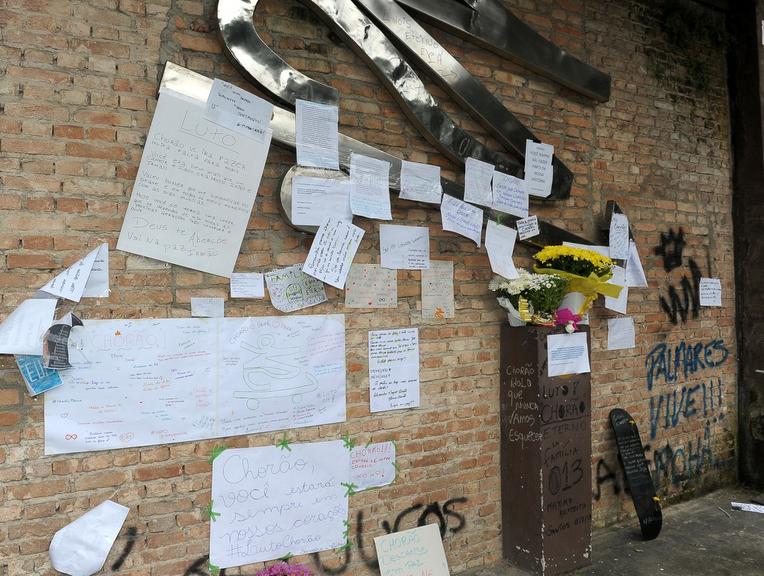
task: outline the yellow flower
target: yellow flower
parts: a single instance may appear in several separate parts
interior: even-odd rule
[[[565,246],[547,246],[533,256],[540,263],[546,264],[559,258],[565,256],[573,258],[575,260],[580,260],[587,261],[597,268],[604,268],[613,266],[613,262],[611,259],[591,250],[577,248]]]

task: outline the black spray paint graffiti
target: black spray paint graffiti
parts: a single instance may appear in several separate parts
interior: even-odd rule
[[[380,523],[385,535],[415,526],[402,526],[408,517],[416,518],[416,526],[424,526],[434,518],[437,522],[442,540],[449,533],[455,534],[463,530],[466,525],[466,520],[463,514],[454,510],[454,506],[469,501],[465,496],[448,500],[441,506],[439,502],[432,502],[426,506],[421,503],[415,504],[398,514],[392,525],[386,519]],[[326,566],[317,552],[311,555],[318,573],[327,576],[333,576],[342,574],[346,572],[352,560],[352,550],[349,546],[344,552],[343,559],[339,565],[332,567]],[[358,511],[356,517],[356,545],[362,561],[371,569],[378,571],[379,566],[377,559],[368,555],[364,549],[364,516],[363,511]],[[137,538],[137,529],[129,526],[128,530],[125,547],[119,557],[111,566],[112,572],[116,572],[121,568],[133,549]],[[205,555],[192,563],[184,572],[183,576],[209,576],[208,568],[209,556]],[[225,576],[226,570],[222,569],[217,573],[221,576]],[[455,525],[450,526],[449,519],[455,520]]]
[[[684,324],[691,310],[693,319],[698,317],[700,305],[699,292],[700,280],[702,273],[694,260],[690,258],[688,264],[690,270],[691,280],[685,275],[681,278],[679,292],[673,285],[668,288],[668,300],[664,296],[660,296],[660,305],[673,325],[677,325],[680,319]],[[683,230],[680,228],[677,235],[671,228],[668,234],[661,233],[660,245],[654,248],[654,254],[663,256],[663,266],[665,271],[668,272],[682,265],[683,250],[685,245]]]

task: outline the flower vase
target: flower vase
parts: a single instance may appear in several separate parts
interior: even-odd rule
[[[567,292],[557,310],[561,310],[566,308],[575,314],[582,315],[588,311],[584,309],[587,298],[582,292]]]

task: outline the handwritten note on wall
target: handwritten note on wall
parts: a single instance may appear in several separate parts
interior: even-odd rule
[[[298,165],[332,169],[339,170],[339,156],[338,145],[339,141],[338,122],[339,115],[337,106],[323,104],[297,99],[295,105],[296,133],[296,153]]]
[[[442,192],[442,188],[440,178],[440,167],[433,165],[406,161],[404,160],[401,167],[401,183],[400,198],[410,200],[439,204],[441,200]]]
[[[449,570],[438,526],[434,524],[428,524],[420,527],[375,538],[375,545],[379,562],[381,576],[449,576]]]
[[[269,271],[265,275],[265,281],[267,285],[272,305],[278,310],[286,313],[310,307],[328,301],[323,282],[303,272],[302,265],[298,264],[286,268]]]
[[[492,207],[497,210],[523,218],[528,216],[529,206],[529,197],[526,189],[524,180],[496,171],[493,177],[493,203]]]
[[[356,447],[351,451],[351,482],[357,486],[357,491],[375,487],[379,487],[391,484],[396,478],[396,448],[394,442],[375,443]]]
[[[420,402],[419,389],[419,337],[417,328],[369,331],[369,366],[370,408],[371,412],[377,412],[397,409],[418,407]]]
[[[493,201],[492,180],[494,173],[494,165],[472,158],[466,158],[465,164],[464,201],[491,207]]]
[[[210,120],[262,143],[269,137],[270,124],[273,113],[273,105],[269,102],[234,85],[216,78],[213,83],[206,105],[206,115]]]
[[[345,306],[349,308],[396,308],[398,304],[397,299],[397,270],[388,269],[375,264],[353,264],[346,279],[345,294]]]
[[[44,292],[76,302],[79,302],[82,297],[109,297],[108,252],[108,244],[104,243],[94,250],[59,274],[39,289]]]
[[[453,280],[454,266],[452,261],[431,260],[429,269],[422,270],[421,287],[422,317],[428,319],[446,319],[455,317],[454,286]]]
[[[447,194],[444,194],[441,205],[441,216],[443,229],[449,231],[453,231],[474,241],[478,247],[481,242],[483,219],[483,211],[480,209]]]
[[[627,216],[623,214],[613,213],[612,216],[609,231],[609,255],[611,259],[627,260],[629,257],[629,224]]]
[[[320,226],[326,218],[333,216],[352,223],[353,215],[350,208],[350,192],[351,184],[349,180],[297,176],[292,179],[292,222],[297,225]]]
[[[548,144],[538,143],[531,140],[526,140],[525,163],[524,169],[526,188],[527,192],[531,195],[541,197],[547,197],[551,194],[551,190],[553,179],[553,167],[552,163],[554,152],[554,147]]]
[[[423,269],[429,267],[429,227],[422,227],[391,225],[381,224],[380,229],[380,247],[381,265],[386,268],[397,269]]]
[[[721,307],[722,303],[721,301],[722,293],[721,280],[718,278],[700,278],[699,293],[700,306]]]
[[[303,267],[304,272],[337,288],[343,289],[350,266],[364,234],[363,229],[344,221],[331,217],[320,226],[313,242],[309,254]]]
[[[392,220],[389,187],[389,180],[390,162],[354,153],[351,157],[351,168],[350,172],[351,186],[351,207],[353,214],[365,217],[386,220]]]
[[[227,277],[233,270],[256,196],[270,143],[270,130],[262,144],[204,118],[205,107],[165,92],[160,95],[117,246],[121,250]]]
[[[80,452],[183,442],[345,421],[345,344],[343,315],[312,315],[244,318],[205,318],[86,321],[85,326],[73,328],[69,341],[69,360],[73,367],[60,372],[64,385],[45,393],[45,454]]]
[[[220,515],[210,525],[210,563],[222,569],[294,555],[306,554],[341,547],[346,541],[344,534],[348,513],[348,497],[342,483],[349,483],[350,454],[341,441],[291,444],[288,450],[273,446],[224,450],[213,462],[211,497],[214,511]]]

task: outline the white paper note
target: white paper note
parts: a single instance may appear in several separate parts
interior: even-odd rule
[[[351,223],[353,216],[350,206],[350,196],[351,184],[349,180],[344,180],[297,176],[292,179],[292,221],[295,225],[320,226],[326,218],[333,216]]]
[[[110,293],[109,284],[109,262],[108,243],[103,243],[98,249],[96,256],[84,289],[82,293],[82,297],[108,297]]]
[[[533,215],[516,221],[516,226],[518,233],[519,240],[525,240],[541,234],[540,233],[537,215]]]
[[[90,287],[90,293],[99,296],[108,296],[108,245],[104,244],[93,250],[47,283],[40,290],[49,294],[77,302],[84,296],[97,261],[100,257],[98,269]],[[105,275],[105,291],[104,288],[104,271]],[[107,267],[104,269],[104,262]],[[104,250],[106,254],[104,259]]]
[[[352,264],[346,280],[345,291],[345,306],[349,308],[397,308],[397,272],[393,269],[388,269],[376,264]]]
[[[43,350],[42,337],[54,321],[57,299],[52,298],[44,299],[28,299],[21,303],[0,325],[0,354],[14,354],[42,356]]]
[[[613,212],[611,220],[609,232],[609,255],[611,259],[626,260],[629,258],[629,223],[626,215]]]
[[[613,276],[609,283],[623,287],[620,292],[619,296],[616,299],[605,295],[605,307],[610,310],[623,314],[627,314],[628,296],[629,290],[626,285],[625,272],[624,268],[617,265],[613,267]]]
[[[264,275],[261,273],[232,273],[230,280],[230,294],[231,298],[264,298]]]
[[[491,268],[493,272],[508,279],[517,278],[519,277],[512,258],[517,235],[516,230],[512,228],[498,224],[494,221],[489,219],[487,223],[485,241],[485,245],[489,258]]]
[[[356,491],[360,491],[375,487],[379,487],[391,484],[395,480],[396,474],[395,464],[396,460],[396,448],[394,442],[388,441],[387,442],[375,443],[353,448],[350,455],[350,481],[357,486]]]
[[[524,170],[526,187],[528,194],[539,197],[547,197],[551,194],[551,190],[553,179],[553,170],[552,161],[554,153],[554,147],[548,144],[538,143],[531,140],[526,140],[525,162],[525,166]]]
[[[204,116],[204,105],[196,105],[163,92],[158,102],[117,246],[120,250],[222,276],[229,277],[234,267],[254,204],[270,143],[270,135],[261,143],[207,120]]]
[[[418,328],[369,331],[369,365],[370,411],[375,412],[417,407],[420,403],[419,376],[419,359]]]
[[[191,297],[191,315],[194,317],[210,317],[215,318],[224,317],[224,298],[196,297]]]
[[[213,461],[211,498],[213,511],[219,514],[210,525],[210,563],[222,569],[271,560],[290,555],[300,555],[338,548],[346,543],[345,526],[348,514],[348,498],[346,489],[350,476],[350,452],[341,441],[290,444],[288,449],[275,446],[231,449],[225,450]]]
[[[640,258],[636,244],[634,241],[630,241],[630,252],[626,267],[626,285],[629,287],[648,287],[647,281],[643,267]]]
[[[429,227],[421,227],[380,224],[380,262],[383,267],[393,269],[424,269],[429,267],[430,258],[429,243]]]
[[[281,312],[290,312],[313,306],[328,301],[323,282],[303,272],[301,263],[286,268],[273,270],[264,274],[272,305]]]
[[[338,110],[337,106],[323,104],[296,99],[296,145],[297,163],[302,166],[309,166],[339,170],[338,135]]]
[[[444,193],[441,205],[441,212],[442,226],[444,230],[455,232],[474,241],[479,248],[480,245],[482,232],[483,216],[483,210]]]
[[[717,307],[721,307],[722,303],[721,302],[722,290],[720,278],[701,278],[699,288],[700,306]]]
[[[455,317],[454,286],[453,280],[454,270],[453,261],[432,260],[428,269],[422,270],[421,285],[422,317],[426,319],[446,319]]]
[[[635,327],[633,317],[624,317],[608,318],[608,333],[607,350],[613,350],[630,349],[636,347],[635,336]]]
[[[464,201],[491,207],[493,202],[493,193],[491,183],[495,169],[494,165],[472,158],[466,158],[465,166]]]
[[[375,546],[379,563],[380,576],[449,576],[450,572],[444,550],[438,525],[432,523],[427,525],[374,538]]]
[[[213,122],[240,133],[261,143],[270,138],[270,124],[273,113],[273,104],[247,91],[215,77],[206,105],[206,117]]]
[[[528,216],[529,208],[529,197],[525,187],[525,180],[496,171],[493,177],[493,209],[523,218]]]
[[[440,167],[432,165],[414,162],[411,162],[403,160],[401,170],[401,189],[399,197],[403,199],[429,203],[440,204],[442,195],[442,188],[440,178]]]
[[[385,161],[353,153],[351,157],[351,166],[350,170],[351,190],[350,200],[352,213],[364,217],[385,220],[392,220],[389,186],[389,179],[390,163]]]
[[[764,513],[764,505],[759,505],[748,503],[731,502],[730,507],[735,510],[745,511],[759,513]]]
[[[587,335],[584,331],[571,334],[555,334],[547,336],[547,349],[548,377],[570,374],[578,374],[590,372],[589,358],[587,344]]]
[[[59,572],[73,576],[89,576],[101,570],[128,514],[130,509],[110,500],[106,500],[56,532],[50,544],[49,553],[52,567]]]
[[[69,341],[69,360],[73,367],[60,372],[64,385],[45,393],[45,454],[72,453],[184,442],[341,422],[345,421],[345,335],[343,315],[298,315],[292,316],[228,318],[186,318],[130,320],[88,320],[84,326],[73,328]]]
[[[344,288],[347,275],[364,233],[362,229],[350,223],[334,218],[329,218],[320,227],[311,246],[309,254],[303,267],[303,272],[340,289]]]

